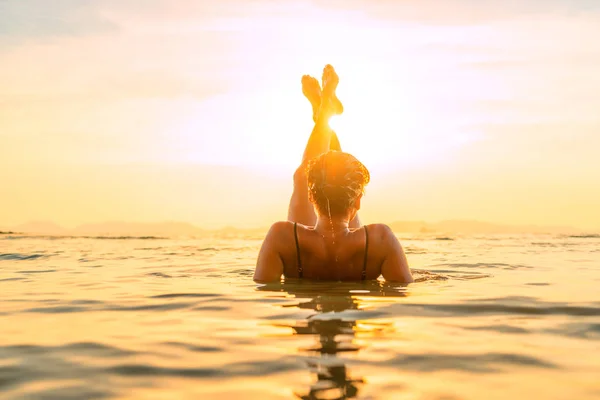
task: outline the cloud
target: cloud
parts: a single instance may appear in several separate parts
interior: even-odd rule
[[[41,0],[2,0],[0,4],[0,40],[6,43],[17,43],[25,39],[88,35],[91,34],[111,32],[118,30],[117,25],[99,13],[92,0],[55,0],[51,1]]]
[[[423,0],[416,2],[412,1],[384,0],[336,0],[318,1],[312,0],[315,5],[325,8],[334,9],[355,10],[379,19],[422,23],[434,25],[453,25],[480,24],[528,16],[544,14],[557,14],[562,15],[600,10],[600,3],[595,0],[580,0],[575,2],[566,0],[519,0],[497,1],[469,0]]]
[[[115,32],[124,29],[141,29],[147,31],[168,31],[180,33],[192,30],[203,30],[214,28],[228,18],[246,19],[250,16],[273,14],[278,14],[285,11],[281,4],[272,0],[226,0],[218,2],[190,1],[173,2],[164,0],[0,0],[0,44],[14,44],[29,39],[44,39],[60,37],[76,37]]]

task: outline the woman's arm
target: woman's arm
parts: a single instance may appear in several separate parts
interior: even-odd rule
[[[272,282],[279,281],[283,273],[283,262],[278,247],[278,243],[282,237],[287,237],[284,233],[289,223],[285,222],[278,222],[273,224],[268,232],[260,250],[254,275],[254,281],[259,282]]]
[[[386,251],[384,262],[383,262],[381,271],[383,276],[386,281],[391,281],[395,282],[408,283],[414,282],[404,251],[400,243],[389,226],[385,225],[382,225],[383,232],[383,240]]]

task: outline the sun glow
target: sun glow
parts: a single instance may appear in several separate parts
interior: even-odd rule
[[[177,137],[174,143],[179,143],[177,150],[169,153],[163,148],[163,155],[177,161],[202,160],[215,163],[243,165],[278,165],[290,168],[297,166],[313,126],[311,106],[301,93],[300,72],[280,73],[265,86],[244,88],[246,93],[230,93],[217,96],[194,107],[187,107],[189,114],[171,123],[168,135]],[[369,65],[350,59],[335,65],[340,75],[339,98],[343,102],[345,111],[342,115],[332,117],[330,124],[337,134],[343,150],[352,153],[367,165],[385,168],[403,165],[428,165],[452,154],[454,148],[465,143],[465,135],[451,122],[445,121],[440,109],[419,100],[418,88],[412,87],[406,73],[395,75],[375,63]],[[235,114],[225,117],[215,118],[224,109],[233,110]],[[315,71],[306,71],[319,77],[319,70]],[[216,153],[213,149],[228,149]],[[208,127],[205,121],[212,121]]]
[[[334,131],[338,131],[343,124],[344,123],[340,123],[340,121],[341,117],[339,115],[335,115],[329,118],[329,125],[332,130]]]
[[[429,164],[440,157],[441,153],[449,151],[452,146],[453,136],[447,127],[438,126],[434,118],[427,118],[426,113],[436,112],[430,109],[420,109],[418,104],[411,103],[410,96],[406,91],[402,94],[394,88],[385,85],[386,77],[381,75],[377,80],[371,76],[354,74],[354,79],[348,79],[346,90],[340,89],[340,96],[345,106],[344,114],[332,117],[329,122],[333,130],[337,133],[344,151],[352,153],[368,165],[378,167],[421,164]]]
[[[338,14],[320,10],[312,19],[323,22],[307,30],[294,19],[286,20],[281,36],[272,36],[269,30],[254,30],[245,35],[235,50],[237,56],[245,60],[244,69],[227,76],[228,90],[201,100],[189,98],[190,107],[180,106],[170,114],[171,122],[164,122],[165,130],[159,134],[169,138],[169,142],[157,149],[157,157],[164,161],[228,164],[247,166],[280,166],[289,169],[297,166],[313,126],[311,107],[301,92],[301,76],[307,73],[320,79],[324,64],[329,63],[335,67],[340,77],[338,96],[344,105],[345,112],[331,121],[344,150],[353,154],[368,165],[390,169],[403,165],[429,167],[456,154],[456,149],[468,143],[469,136],[463,130],[465,117],[456,106],[486,86],[486,93],[494,92],[488,82],[475,81],[456,90],[440,85],[441,79],[432,79],[431,65],[445,65],[444,75],[451,76],[458,74],[460,67],[451,54],[434,58],[414,45],[416,40],[402,34],[405,28],[377,23],[362,15],[351,13],[341,18]],[[434,28],[420,33],[419,40],[425,40],[437,34]],[[394,56],[386,48],[392,35],[396,38],[394,42]],[[273,50],[268,54],[262,54],[256,44]],[[273,56],[278,50],[286,56]],[[357,30],[356,26],[374,28]],[[449,101],[448,92],[454,93]]]

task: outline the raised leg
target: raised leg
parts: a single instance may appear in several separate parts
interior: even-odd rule
[[[335,115],[341,115],[344,110],[343,106],[341,102],[334,91],[332,95],[332,104],[333,110]],[[335,131],[332,130],[330,145],[330,150],[342,151],[340,142],[337,135]],[[322,83],[323,87],[325,86],[326,74],[325,70],[322,76]]]
[[[335,93],[339,80],[334,68],[327,64],[323,72],[323,92],[317,80],[307,75],[302,77],[302,86],[303,92],[312,105],[315,125],[306,146],[301,164],[294,174],[294,190],[290,202],[288,212],[288,220],[311,226],[315,225],[317,218],[312,204],[309,200],[306,173],[306,166],[308,161],[330,150],[342,151],[336,134],[330,128],[328,123],[330,116],[343,113],[343,107]],[[350,227],[360,227],[360,222],[357,215],[350,223]]]
[[[303,93],[310,103],[312,108],[313,116],[313,121],[316,122],[318,113],[321,105],[321,87],[317,79],[308,75],[304,75],[302,78],[302,87]],[[340,100],[339,100],[335,94],[332,102],[334,115],[342,114],[344,110],[343,106]],[[330,143],[330,150],[341,151],[341,145],[336,133],[333,130]]]
[[[332,130],[332,134],[330,142],[330,150],[341,151],[342,151],[340,142],[336,133]]]

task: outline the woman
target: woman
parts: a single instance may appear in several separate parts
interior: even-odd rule
[[[369,173],[363,164],[350,154],[342,152],[336,135],[328,125],[329,117],[344,111],[335,93],[339,80],[334,68],[327,64],[323,72],[323,88],[322,93],[317,79],[305,75],[302,80],[304,94],[312,104],[315,124],[304,153],[302,163],[294,175],[294,189],[289,207],[288,220],[273,224],[264,241],[259,254],[254,279],[258,282],[280,281],[282,274],[287,278],[299,278],[346,281],[377,279],[381,274],[388,281],[411,283],[413,279],[402,247],[390,228],[382,223],[361,226],[357,213],[360,208],[364,188],[370,179]]]

